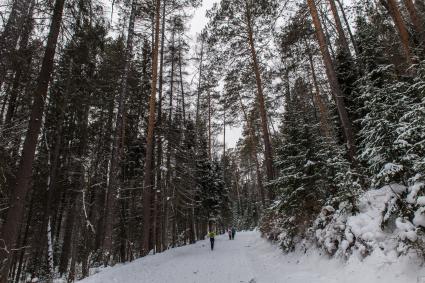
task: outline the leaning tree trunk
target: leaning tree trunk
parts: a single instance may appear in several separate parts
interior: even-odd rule
[[[332,93],[334,99],[336,104],[339,117],[341,121],[341,125],[346,139],[348,151],[348,156],[354,167],[356,167],[355,154],[356,156],[356,149],[355,140],[351,123],[349,119],[347,110],[344,101],[344,97],[339,84],[337,77],[327,45],[325,36],[314,0],[307,0],[310,11],[316,31],[316,36],[320,46],[320,48],[325,66],[326,72],[328,78]]]
[[[338,38],[340,46],[341,46],[345,53],[349,55],[351,58],[351,54],[348,42],[341,22],[335,2],[335,0],[328,0],[331,8],[332,14],[334,18],[335,23],[338,34]]]
[[[61,25],[64,5],[65,0],[56,0],[50,29],[47,42],[46,49],[38,79],[34,94],[34,100],[31,112],[30,120],[23,147],[22,154],[11,195],[7,215],[1,231],[0,238],[2,239],[3,245],[0,251],[0,260],[1,264],[0,273],[0,283],[6,283],[11,262],[11,250],[17,248],[16,243],[21,220],[24,213],[24,208],[26,196],[30,188],[29,184],[31,177],[33,164],[38,137],[41,127],[42,120],[44,112],[45,99],[52,74],[57,43]]]
[[[121,92],[118,101],[119,105],[116,120],[116,124],[113,139],[113,144],[110,165],[108,190],[106,198],[104,227],[105,225],[103,246],[104,258],[104,264],[108,266],[113,250],[113,244],[112,240],[113,236],[113,226],[114,214],[116,199],[116,188],[118,181],[120,168],[121,154],[122,149],[121,146],[121,142],[124,138],[124,133],[123,129],[124,125],[125,106],[128,84],[128,79],[131,59],[133,51],[134,28],[136,15],[136,0],[133,0],[129,24],[125,54],[125,62]]]
[[[424,43],[425,37],[424,25],[425,23],[421,19],[414,4],[412,0],[404,0],[405,5],[408,12],[413,25],[417,34],[418,34],[418,38],[420,42],[419,45],[422,45],[423,48],[425,48],[425,41]]]
[[[320,121],[321,127],[323,134],[326,138],[330,138],[332,136],[332,132],[330,126],[329,111],[327,107],[325,102],[320,94],[320,90],[315,69],[313,60],[313,56],[308,42],[307,41],[305,42],[307,49],[306,47],[312,78],[315,91],[313,95],[314,99],[319,109],[320,113]]]
[[[355,51],[355,55],[356,53],[357,57],[360,53],[358,45],[355,39],[351,29],[350,24],[347,17],[342,3],[340,0],[336,0],[340,8],[344,21],[352,43]]]
[[[152,58],[152,75],[151,94],[149,102],[149,117],[147,135],[146,153],[143,188],[143,230],[142,251],[142,255],[147,255],[149,252],[150,235],[151,225],[151,210],[152,188],[152,176],[153,146],[155,122],[156,94],[157,90],[158,68],[159,39],[160,29],[160,12],[161,0],[156,0],[155,25],[155,37]]]
[[[254,38],[252,26],[252,22],[250,8],[247,3],[246,10],[247,29],[249,49],[251,53],[252,64],[255,75],[256,82],[257,88],[257,97],[261,120],[262,131],[264,144],[265,148],[265,159],[267,175],[268,180],[270,181],[274,179],[273,157],[272,148],[268,126],[268,121],[262,82],[258,60],[255,46],[254,42]]]
[[[411,65],[412,63],[412,55],[410,47],[410,36],[407,28],[400,11],[397,2],[394,0],[380,0],[381,3],[388,11],[393,20],[396,27],[398,31],[406,58],[408,64]]]

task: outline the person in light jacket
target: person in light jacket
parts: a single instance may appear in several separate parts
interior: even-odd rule
[[[209,236],[211,246],[211,250],[215,249],[214,248],[215,236],[216,236],[215,232],[211,231],[209,232],[208,233],[208,238]]]

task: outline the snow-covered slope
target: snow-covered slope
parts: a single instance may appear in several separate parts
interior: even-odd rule
[[[209,251],[209,244],[206,240],[190,246],[173,249],[161,254],[146,257],[127,264],[105,269],[98,273],[80,282],[83,283],[108,283],[112,282],[135,283],[147,282],[152,283],[239,283],[243,282],[258,283],[378,283],[425,283],[425,270],[420,270],[417,264],[407,257],[396,258],[392,259],[377,252],[362,261],[352,256],[348,262],[335,259],[328,259],[314,250],[310,250],[305,253],[299,251],[288,255],[283,254],[278,247],[261,238],[259,232],[238,232],[235,240],[231,241],[224,236],[217,237],[215,251]]]

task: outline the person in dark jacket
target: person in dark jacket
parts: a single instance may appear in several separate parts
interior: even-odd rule
[[[236,232],[236,230],[233,226],[231,230],[232,238],[231,236],[232,240],[234,240]]]

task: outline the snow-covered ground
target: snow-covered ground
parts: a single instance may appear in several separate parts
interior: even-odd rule
[[[219,236],[216,240],[216,250],[210,251],[208,241],[201,241],[193,245],[170,250],[164,253],[146,257],[127,264],[105,269],[98,273],[80,282],[85,283],[110,283],[114,282],[131,283],[147,282],[152,283],[240,283],[244,282],[255,283],[378,283],[425,283],[425,269],[421,269],[417,264],[407,257],[390,259],[379,252],[373,254],[362,261],[353,256],[348,262],[336,259],[328,259],[317,251],[311,250],[306,253],[298,252],[285,255],[274,245],[261,238],[259,232],[237,232],[235,240],[231,241],[224,236]]]

